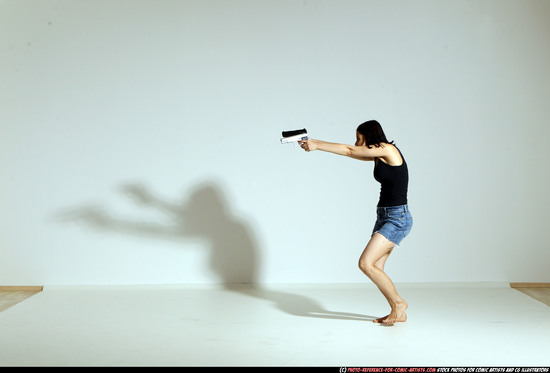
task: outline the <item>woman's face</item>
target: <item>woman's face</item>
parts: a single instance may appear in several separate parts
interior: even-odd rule
[[[362,134],[357,131],[356,132],[356,139],[355,146],[364,146],[365,144],[365,138]]]

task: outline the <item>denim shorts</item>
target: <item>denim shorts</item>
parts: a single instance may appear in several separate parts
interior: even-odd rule
[[[377,219],[372,234],[373,235],[377,232],[383,235],[387,239],[397,245],[409,234],[413,224],[413,219],[408,207],[408,205],[399,205],[401,206],[381,207],[377,207]]]

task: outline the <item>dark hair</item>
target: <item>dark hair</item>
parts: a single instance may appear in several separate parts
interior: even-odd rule
[[[370,120],[363,123],[358,126],[357,131],[365,137],[365,143],[369,149],[373,145],[376,147],[380,147],[381,143],[385,143],[394,144],[394,141],[389,142],[386,137],[382,128],[379,122],[375,120]]]

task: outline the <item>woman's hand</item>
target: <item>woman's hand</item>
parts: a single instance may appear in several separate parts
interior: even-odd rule
[[[308,139],[308,140],[299,141],[300,146],[307,152],[308,152],[320,149],[319,148],[319,144],[317,140],[312,139]]]

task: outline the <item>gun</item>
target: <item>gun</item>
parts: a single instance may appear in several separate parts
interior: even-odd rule
[[[296,144],[297,146],[299,141],[307,140],[309,138],[307,132],[308,131],[304,128],[305,129],[287,131],[283,131],[282,134],[281,143],[283,144],[288,143],[295,142],[295,146]]]

